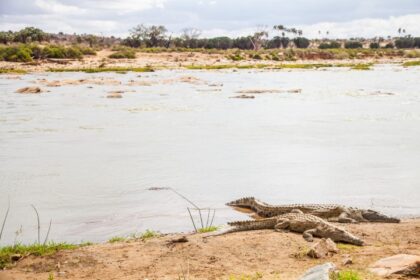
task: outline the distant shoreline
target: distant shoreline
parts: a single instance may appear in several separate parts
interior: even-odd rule
[[[272,60],[269,56],[270,52],[276,52],[280,55],[286,51],[282,50],[265,50],[261,51],[260,59],[253,59],[244,54],[236,61],[231,59],[232,51],[219,51],[215,52],[197,51],[175,52],[168,51],[156,52],[148,52],[138,51],[133,59],[118,59],[108,58],[114,51],[107,49],[96,52],[98,54],[94,56],[85,56],[81,59],[59,59],[35,60],[32,62],[12,62],[0,61],[0,73],[23,74],[33,72],[63,72],[70,71],[74,72],[88,70],[92,70],[89,72],[120,72],[127,71],[144,72],[169,69],[204,70],[235,69],[309,69],[329,67],[354,67],[358,70],[368,70],[368,65],[379,64],[400,64],[409,63],[416,64],[420,59],[416,57],[412,58],[401,53],[401,56],[379,56],[373,51],[356,53],[356,57],[351,59],[347,58],[342,59],[336,58],[329,59],[320,57],[326,51],[314,49],[307,49],[304,54],[297,54],[298,59],[288,60]],[[296,52],[302,52],[302,50],[296,50]]]

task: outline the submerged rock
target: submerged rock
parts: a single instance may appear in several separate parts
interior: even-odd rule
[[[420,276],[420,256],[404,254],[400,254],[389,257],[381,259],[376,262],[369,267],[370,272],[382,276],[386,277],[394,274],[398,274],[414,276]]]
[[[114,99],[121,98],[122,98],[122,96],[121,92],[112,92],[108,94],[107,97],[108,98]]]
[[[38,94],[42,92],[41,88],[37,87],[23,87],[25,88],[21,88],[16,91],[16,93],[27,94]]]
[[[329,280],[330,278],[330,273],[336,269],[335,265],[332,263],[324,263],[326,264],[316,266],[312,268],[305,272],[305,274],[298,280]]]
[[[242,94],[244,95],[240,95],[231,97],[232,98],[249,99],[253,99],[256,97],[252,95],[248,95]]]

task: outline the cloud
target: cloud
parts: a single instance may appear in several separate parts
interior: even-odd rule
[[[328,30],[331,37],[339,37],[346,38],[358,36],[366,37],[395,35],[399,27],[405,28],[411,35],[420,36],[419,23],[420,7],[419,0],[339,0],[296,0],[292,1],[276,0],[231,0],[227,1],[213,0],[60,0],[18,0],[8,1],[0,0],[0,30],[16,30],[26,26],[36,26],[49,32],[86,33],[121,36],[128,36],[128,30],[139,23],[152,24],[163,24],[172,32],[176,34],[186,27],[194,27],[203,30],[203,36],[213,36],[224,35],[231,36],[246,35],[254,32],[257,25],[264,24],[270,27],[279,24],[303,29],[305,37],[319,37],[318,31],[321,30],[323,34]]]
[[[56,1],[57,0],[35,0],[35,5],[37,6],[46,13],[51,13],[65,15],[79,14],[87,12],[85,9],[82,9],[76,6],[70,5],[66,5]]]

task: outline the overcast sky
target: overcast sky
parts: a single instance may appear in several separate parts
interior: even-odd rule
[[[323,34],[328,30],[331,37],[349,37],[362,36],[366,37],[396,35],[399,27],[405,28],[409,34],[420,37],[420,0],[281,0],[117,0],[0,0],[0,30],[17,30],[26,26],[33,26],[38,27],[48,32],[83,33],[90,33],[101,35],[127,36],[129,29],[140,23],[165,25],[172,32],[176,34],[185,27],[192,27],[201,29],[203,33],[202,37],[210,37],[218,35],[238,36],[250,34],[260,25],[265,25],[271,28],[274,24],[282,24],[288,27],[296,27],[302,29],[305,36],[313,38],[318,36],[319,29]]]

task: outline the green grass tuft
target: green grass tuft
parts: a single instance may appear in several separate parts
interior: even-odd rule
[[[420,61],[408,61],[410,62],[406,62],[402,64],[402,66],[407,67],[416,66],[420,66]]]
[[[140,235],[140,238],[144,240],[145,240],[157,237],[160,235],[158,232],[151,230],[146,230],[145,232]]]
[[[0,74],[27,74],[28,72],[26,70],[20,69],[4,68],[6,69],[0,69]]]
[[[48,72],[79,72],[92,73],[111,72],[115,72],[119,73],[126,72],[154,72],[154,69],[150,67],[100,67],[96,68],[68,68],[70,69],[62,68],[52,68],[48,69]]]
[[[355,272],[357,271],[348,270],[344,270],[337,273],[333,273],[331,279],[336,280],[362,280],[362,278],[359,273]]]
[[[209,226],[211,227],[206,227],[198,229],[198,232],[201,233],[205,233],[217,231],[219,228],[216,226]]]
[[[110,243],[114,243],[127,241],[126,240],[126,238],[117,236],[111,238],[107,241]]]
[[[18,244],[11,246],[0,247],[0,269],[7,267],[11,262],[11,257],[17,254],[23,256],[27,256],[31,255],[40,256],[50,255],[59,251],[64,250],[72,250],[80,247],[77,245],[65,243],[57,243],[51,242],[45,245],[39,244],[26,245]]]

